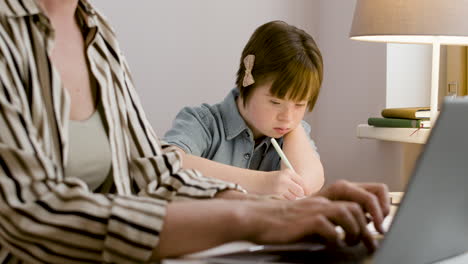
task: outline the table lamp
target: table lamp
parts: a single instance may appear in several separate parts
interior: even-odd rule
[[[440,54],[440,45],[468,45],[468,0],[452,0],[448,1],[440,0],[357,0],[357,4],[355,8],[353,21],[350,33],[350,39],[366,41],[402,43],[429,44],[433,45],[432,66],[431,95],[430,103],[431,113],[431,124],[434,122],[438,107],[438,93]]]

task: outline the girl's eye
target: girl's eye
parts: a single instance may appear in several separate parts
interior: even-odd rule
[[[271,103],[275,105],[281,104],[279,102],[272,100],[270,100]]]
[[[303,103],[300,103],[295,105],[298,107],[303,107],[307,104]]]

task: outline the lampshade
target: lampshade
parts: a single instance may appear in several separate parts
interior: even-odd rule
[[[355,10],[350,36],[352,39],[370,41],[408,43],[434,43],[435,40],[442,44],[453,44],[468,45],[468,0],[358,0]]]

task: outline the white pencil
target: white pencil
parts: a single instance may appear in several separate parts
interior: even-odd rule
[[[281,159],[289,169],[291,169],[294,173],[295,171],[291,164],[287,158],[277,142],[274,138],[271,138],[271,143],[272,143],[274,147]]]

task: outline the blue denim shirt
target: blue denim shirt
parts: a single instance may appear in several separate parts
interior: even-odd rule
[[[271,171],[280,169],[280,158],[271,144],[269,136],[264,139],[256,147],[252,132],[240,114],[237,107],[236,100],[239,94],[238,89],[234,88],[229,93],[223,101],[217,104],[212,105],[206,104],[196,107],[185,107],[177,114],[172,127],[164,136],[164,140],[169,144],[178,146],[187,153],[206,158],[211,160],[238,167],[264,171]],[[303,120],[302,124],[310,138],[310,126]],[[313,148],[317,151],[314,141],[310,139]],[[283,138],[279,138],[278,142],[282,147]]]

